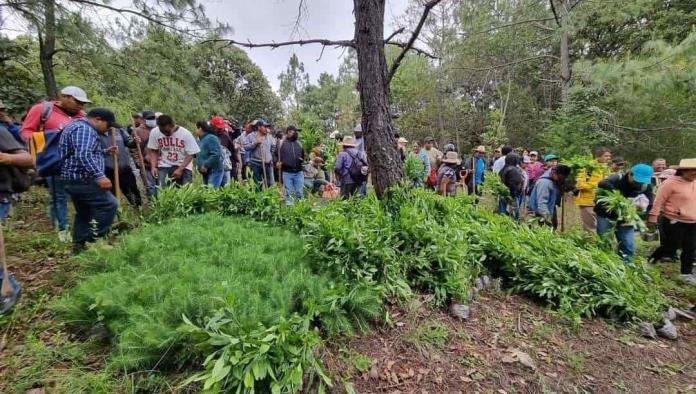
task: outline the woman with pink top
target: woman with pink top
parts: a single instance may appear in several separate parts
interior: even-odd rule
[[[651,260],[656,261],[665,256],[673,256],[677,249],[681,249],[681,271],[680,280],[691,285],[696,285],[696,278],[693,274],[693,266],[696,249],[696,159],[682,159],[679,166],[672,166],[676,171],[675,175],[665,180],[660,186],[648,219],[648,225],[652,227],[657,225],[659,216],[660,225],[664,230],[665,239],[661,246],[652,254]]]
[[[543,163],[539,159],[539,155],[537,151],[531,151],[529,155],[530,159],[530,163],[527,165],[526,170],[528,177],[528,188],[527,190],[529,194],[533,188],[535,182],[539,178],[544,174],[545,170]]]

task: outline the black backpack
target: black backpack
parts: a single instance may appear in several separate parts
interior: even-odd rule
[[[367,180],[369,171],[366,162],[361,158],[359,154],[354,156],[347,152],[346,153],[352,158],[352,162],[348,170],[348,172],[352,180],[356,183],[362,183]]]

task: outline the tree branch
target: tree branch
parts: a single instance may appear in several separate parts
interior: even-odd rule
[[[555,0],[549,0],[550,7],[553,14],[555,20],[558,26],[561,27],[562,25],[557,12],[555,8],[554,1]]]
[[[554,18],[549,17],[547,18],[543,18],[524,20],[501,25],[490,28],[485,30],[472,33],[471,35],[478,35],[488,33],[492,31],[503,29],[509,27],[515,26],[528,23],[531,23],[540,28],[548,30],[555,30],[550,28],[539,23],[539,22],[543,22],[553,20]]]
[[[395,36],[403,32],[405,29],[403,26],[395,31],[389,36],[385,39],[385,44],[392,40]]]
[[[686,122],[678,124],[666,126],[651,128],[637,128],[625,126],[614,124],[610,124],[611,127],[613,127],[634,132],[644,132],[661,131],[665,131],[685,129],[696,129],[696,122]]]
[[[392,64],[389,71],[388,78],[388,82],[391,80],[399,66],[406,54],[411,48],[419,35],[422,28],[432,8],[443,0],[429,0],[425,5],[420,19],[414,31],[406,45],[401,52],[397,57]]]
[[[267,47],[273,49],[284,46],[299,45],[301,46],[309,44],[319,44],[324,46],[343,47],[354,47],[355,45],[353,40],[339,40],[317,39],[298,40],[282,42],[260,43],[252,43],[251,41],[243,42],[230,39],[207,39],[199,43],[202,44],[213,42],[223,42],[227,44],[226,46],[230,46],[235,45],[248,48],[256,48]]]
[[[440,58],[426,51],[416,47],[412,46],[409,49],[419,54],[420,55],[433,59],[438,59]],[[392,45],[402,48],[406,48],[408,44],[403,42],[395,41],[385,41],[385,44]]]
[[[558,57],[553,55],[537,55],[539,56],[534,56],[521,59],[514,61],[493,66],[489,67],[482,68],[460,67],[452,67],[452,69],[459,69],[475,71],[487,71],[505,67],[512,65],[514,65],[525,62],[545,58],[549,58],[558,59]]]

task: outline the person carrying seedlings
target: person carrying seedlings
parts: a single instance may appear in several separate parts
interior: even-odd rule
[[[285,197],[286,205],[293,205],[295,199],[299,200],[304,198],[304,167],[305,157],[302,145],[298,140],[298,132],[302,130],[293,126],[287,126],[285,137],[280,143],[279,150],[279,165],[285,191]]]
[[[21,144],[4,126],[0,125],[0,223],[8,217],[14,193],[22,192],[25,186],[28,188],[30,179],[27,179],[27,183],[19,184],[23,177],[28,177],[25,171],[33,167],[34,163],[33,159]]]
[[[99,134],[99,141],[104,152],[105,156],[105,173],[114,186],[111,191],[115,194],[115,161],[114,157],[118,154],[119,187],[130,204],[136,207],[140,207],[142,203],[140,192],[138,189],[136,177],[131,166],[132,159],[127,148],[136,148],[136,144],[141,144],[140,138],[136,135],[134,138],[127,134],[123,128],[119,125],[115,125],[108,133]],[[116,145],[112,145],[112,140],[111,133],[115,134]]]
[[[416,157],[423,165],[423,173],[421,179],[417,183],[417,187],[423,187],[427,181],[430,173],[431,173],[430,160],[426,152],[423,150],[418,142],[414,142],[412,146],[412,152],[409,154]]]
[[[556,208],[560,200],[566,178],[570,175],[571,170],[569,166],[559,165],[549,170],[537,180],[529,197],[528,206],[528,212],[542,224],[556,228],[557,221],[556,218],[557,210]]]
[[[367,158],[364,152],[358,151],[353,136],[345,136],[342,141],[343,150],[338,155],[335,165],[335,171],[340,181],[341,195],[342,199],[347,199],[353,196],[358,192],[362,182],[367,179],[368,169]]]
[[[181,186],[192,182],[193,157],[201,151],[192,133],[188,130],[176,124],[171,116],[162,113],[156,120],[157,126],[151,132],[147,146],[150,152],[150,163],[152,176],[159,180],[159,186],[163,188],[171,184]]]
[[[249,167],[252,169],[253,179],[259,191],[263,187],[269,187],[274,184],[273,167],[273,159],[275,154],[276,146],[274,137],[269,131],[270,124],[264,119],[257,119],[252,124],[252,132],[245,138],[244,148],[249,154]]]
[[[451,197],[456,195],[457,187],[457,172],[461,162],[456,151],[449,151],[441,160],[442,163],[437,172],[437,193],[444,196],[449,196]]]
[[[86,118],[75,120],[64,129],[60,139],[60,154],[63,159],[60,170],[60,175],[66,191],[71,198],[75,209],[75,217],[72,235],[73,241],[73,252],[77,254],[84,250],[87,242],[91,242],[98,238],[106,237],[118,208],[118,202],[111,192],[112,184],[104,172],[104,151],[99,141],[99,134],[105,134],[115,123],[115,116],[113,112],[104,108],[93,108],[86,114]]]
[[[630,263],[635,253],[635,225],[633,218],[621,217],[617,208],[622,203],[617,200],[615,208],[602,198],[612,191],[617,191],[625,198],[630,199],[632,204],[640,211],[649,211],[653,203],[653,189],[651,182],[653,171],[652,167],[646,164],[637,164],[626,174],[618,173],[610,176],[599,182],[595,198],[595,212],[597,216],[597,232],[600,237],[605,237],[613,229],[618,242],[618,252],[625,262]]]
[[[510,200],[505,202],[506,208],[508,203],[512,204],[511,216],[517,220],[520,220],[520,208],[522,203],[522,199],[524,195],[524,190],[525,176],[523,175],[523,171],[519,166],[520,158],[521,157],[514,153],[509,153],[505,159],[505,167],[501,170],[500,175],[503,184],[507,187],[510,192]],[[499,213],[508,213],[507,210]]]
[[[596,215],[594,211],[595,201],[595,195],[599,182],[608,176],[610,172],[608,165],[612,159],[611,151],[607,148],[602,147],[595,150],[594,154],[595,160],[602,165],[601,169],[593,169],[591,172],[586,169],[580,169],[576,176],[576,186],[578,193],[575,198],[575,202],[580,211],[580,217],[584,230],[589,233],[593,233],[596,231],[597,223]]]
[[[654,204],[648,215],[648,226],[653,228],[659,225],[662,229],[664,234],[664,240],[651,256],[650,260],[654,262],[664,257],[670,257],[675,255],[677,250],[681,249],[681,261],[680,280],[691,285],[696,285],[696,278],[693,274],[693,266],[696,249],[696,159],[683,159],[678,166],[672,166],[676,171],[675,176],[670,177],[663,181],[657,192]]]
[[[199,143],[200,151],[197,157],[197,165],[198,171],[203,175],[203,183],[215,189],[219,189],[222,183],[225,171],[223,165],[224,158],[220,141],[217,135],[217,131],[205,121],[198,121],[196,124],[196,135],[199,139]]]

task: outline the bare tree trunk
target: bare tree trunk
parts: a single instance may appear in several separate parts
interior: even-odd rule
[[[567,102],[571,80],[571,68],[569,48],[568,21],[568,0],[562,0],[561,20],[562,26],[561,25],[560,50],[561,73],[562,91],[562,96],[561,98],[562,102]]]
[[[393,131],[391,115],[389,105],[389,79],[387,65],[384,50],[384,22],[385,0],[354,0],[354,6],[356,22],[355,33],[355,44],[357,55],[359,75],[358,88],[360,95],[362,114],[361,125],[365,133],[367,153],[371,171],[373,183],[377,196],[381,198],[389,187],[397,184],[403,177],[403,166],[398,153],[397,146]]]
[[[57,98],[57,86],[53,66],[53,59],[55,51],[56,32],[55,31],[55,5],[54,0],[43,0],[44,8],[44,13],[45,35],[41,35],[41,27],[37,26],[39,33],[39,40],[40,62],[47,96],[50,98]]]

